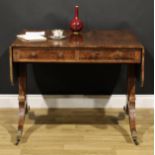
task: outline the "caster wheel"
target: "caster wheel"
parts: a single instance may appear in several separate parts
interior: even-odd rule
[[[138,138],[136,137],[132,137],[133,142],[135,145],[139,145]]]
[[[22,135],[22,130],[18,130],[17,133],[15,145],[18,145],[21,139]]]

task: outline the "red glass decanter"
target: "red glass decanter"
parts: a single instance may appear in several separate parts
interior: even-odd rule
[[[70,28],[73,32],[75,34],[79,34],[79,33],[83,28],[84,27],[83,23],[79,18],[79,6],[75,6],[75,12],[74,17],[70,23]]]

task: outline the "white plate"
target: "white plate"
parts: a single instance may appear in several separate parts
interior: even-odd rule
[[[29,41],[45,41],[48,39],[46,37],[38,35],[27,35],[23,34],[25,35],[17,35],[17,39],[18,38],[22,40]]]
[[[56,36],[50,36],[49,38],[57,40],[60,40],[66,38],[66,37],[67,36],[63,35],[58,37]]]
[[[25,32],[25,35],[32,35],[30,36],[37,35],[44,36],[45,35],[45,31],[37,31],[39,32],[35,31],[29,31]]]

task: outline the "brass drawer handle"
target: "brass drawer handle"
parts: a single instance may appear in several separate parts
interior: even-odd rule
[[[94,53],[89,57],[92,59],[97,59],[97,55],[98,54]]]
[[[58,55],[58,58],[64,58],[64,53],[60,52]]]
[[[31,55],[31,57],[36,58],[37,56],[38,55],[34,52],[32,52]]]

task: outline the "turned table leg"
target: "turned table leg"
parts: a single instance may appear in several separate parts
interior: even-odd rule
[[[125,108],[125,112],[129,115],[129,122],[131,134],[132,139],[135,144],[138,145],[137,133],[136,128],[136,116],[135,103],[136,97],[135,99],[136,86],[135,81],[136,83],[135,72],[135,66],[133,65],[129,65],[128,68],[128,102]]]
[[[20,64],[19,67],[19,77],[18,81],[19,93],[19,114],[18,129],[17,133],[16,144],[18,144],[20,142],[23,130],[25,117],[25,114],[28,112],[29,108],[26,102],[26,64]]]

